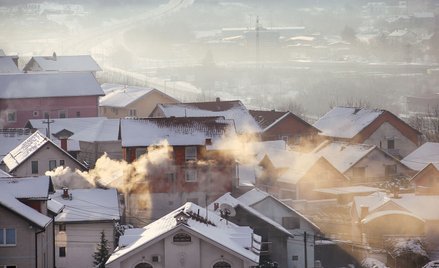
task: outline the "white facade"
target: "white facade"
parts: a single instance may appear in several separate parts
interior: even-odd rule
[[[175,267],[202,268],[212,267],[216,262],[223,261],[227,262],[234,268],[238,268],[251,267],[254,263],[239,258],[217,243],[199,235],[185,227],[181,227],[175,229],[152,243],[140,248],[132,255],[127,258],[120,258],[115,261],[105,266],[109,268],[133,268],[140,263],[148,263],[155,268]],[[191,238],[191,242],[173,242],[174,235],[179,233],[189,234]]]
[[[419,146],[414,143],[405,136],[397,129],[387,122],[384,122],[370,137],[362,143],[376,145],[376,146],[393,155],[399,155],[403,158],[413,151]],[[389,140],[394,140],[394,149],[388,148],[388,144]]]
[[[95,252],[100,241],[101,232],[104,231],[105,237],[108,241],[109,250],[110,254],[114,248],[114,222],[80,223],[65,223],[65,231],[60,231],[61,224],[57,221],[56,225],[55,238],[55,263],[57,268],[93,267],[93,253]],[[60,256],[60,248],[65,247],[65,257]]]
[[[289,209],[285,206],[280,204],[271,198],[266,198],[259,202],[258,202],[250,206],[253,208],[265,216],[266,216],[287,228],[294,236],[293,238],[288,238],[287,243],[287,260],[288,268],[297,268],[301,267],[314,268],[314,241],[315,227],[301,217],[293,213],[291,209]],[[299,228],[289,229],[288,226],[283,225],[283,218],[294,217],[299,219]],[[305,266],[305,246],[304,241],[305,231],[307,236],[307,243],[306,252],[307,266]]]

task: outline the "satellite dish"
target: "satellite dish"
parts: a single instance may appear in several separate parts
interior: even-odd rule
[[[222,216],[226,218],[230,216],[231,217],[235,216],[236,215],[236,211],[231,205],[224,203],[220,205],[220,209],[221,215]]]

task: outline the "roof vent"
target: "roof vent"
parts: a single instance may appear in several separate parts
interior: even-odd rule
[[[57,60],[57,56],[55,52],[54,51],[52,57],[55,62]]]

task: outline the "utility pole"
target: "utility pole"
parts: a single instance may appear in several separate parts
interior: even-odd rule
[[[50,139],[51,138],[50,135],[51,135],[50,130],[50,124],[55,122],[53,121],[55,120],[50,120],[50,115],[45,119],[47,120],[42,122],[43,124],[47,124],[46,136]]]

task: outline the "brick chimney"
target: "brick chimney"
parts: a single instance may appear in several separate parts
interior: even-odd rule
[[[61,148],[66,151],[67,151],[68,147],[67,149],[67,138],[61,138],[60,141]]]
[[[62,198],[67,200],[68,198],[69,200],[69,189],[67,187],[63,187],[62,190],[63,190],[62,197]]]

